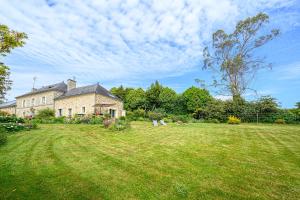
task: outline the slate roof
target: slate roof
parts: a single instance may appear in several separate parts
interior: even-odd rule
[[[97,84],[81,87],[78,87],[65,92],[64,94],[56,98],[57,99],[61,99],[73,96],[81,95],[85,94],[89,94],[93,93],[100,94],[104,96],[106,96],[117,100],[121,100],[120,99],[112,94],[107,90],[101,86],[97,83]]]
[[[15,98],[27,96],[29,95],[36,94],[44,92],[53,91],[57,91],[66,92],[67,90],[67,85],[63,82],[59,82],[61,83],[51,84],[53,85],[44,86],[31,92],[21,95]]]
[[[11,101],[7,102],[0,104],[0,108],[5,108],[9,107],[16,106],[16,101]]]

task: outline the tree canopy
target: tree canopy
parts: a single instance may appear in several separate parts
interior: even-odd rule
[[[240,98],[245,91],[252,88],[249,87],[251,82],[254,78],[258,70],[267,67],[271,67],[271,65],[265,62],[264,58],[255,55],[255,50],[264,45],[276,37],[279,33],[279,29],[274,29],[266,34],[258,35],[269,21],[269,16],[263,13],[260,13],[255,16],[247,18],[238,22],[233,33],[227,33],[223,30],[217,30],[212,36],[212,48],[206,47],[203,52],[204,60],[203,68],[212,70],[212,71],[217,73],[217,78],[215,78],[213,85],[219,87],[223,93],[230,93],[234,99],[236,98]]]
[[[208,91],[204,89],[198,88],[193,86],[189,88],[183,93],[183,96],[185,100],[187,108],[187,109],[189,112],[193,112],[198,108],[202,108],[208,104],[206,103],[212,99],[212,98]]]
[[[6,56],[10,53],[11,53],[11,50],[18,47],[22,47],[25,43],[25,39],[27,39],[27,35],[25,33],[12,30],[11,30],[5,25],[0,24],[0,58]],[[7,91],[10,90],[12,82],[9,78],[10,73],[9,68],[10,67],[6,66],[0,59],[0,100],[4,100]]]

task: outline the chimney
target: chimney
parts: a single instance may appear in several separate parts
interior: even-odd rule
[[[68,79],[67,82],[67,89],[68,91],[72,89],[76,88],[76,81],[71,79]]]

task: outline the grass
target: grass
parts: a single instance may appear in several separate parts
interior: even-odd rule
[[[41,125],[40,129],[16,134],[9,136],[8,143],[0,148],[0,199],[148,199],[299,199],[300,195],[300,126],[292,125],[262,125],[246,124],[234,126],[225,124],[190,124],[180,126],[173,124],[163,127],[152,127],[150,123],[144,122],[133,122],[131,129],[124,132],[111,132],[95,125]]]

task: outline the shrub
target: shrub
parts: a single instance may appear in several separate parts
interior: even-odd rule
[[[24,119],[16,117],[17,116],[0,116],[0,123],[24,123],[25,121]]]
[[[238,118],[234,116],[229,116],[228,119],[228,124],[240,124],[241,122],[242,121]]]
[[[148,112],[148,116],[150,120],[159,120],[163,119],[164,115],[162,113],[156,112]]]
[[[7,135],[5,130],[3,129],[5,128],[0,127],[0,146],[5,144],[7,141]]]
[[[59,117],[53,118],[53,123],[64,123],[65,119],[65,117],[61,116],[63,117]]]
[[[52,117],[55,117],[55,113],[53,109],[47,108],[45,109],[39,110],[36,116],[36,118],[43,119],[48,119]]]
[[[277,124],[285,124],[286,123],[284,119],[276,119],[275,122]]]
[[[25,129],[25,125],[24,124],[8,123],[3,123],[5,124],[0,124],[0,126],[3,130],[4,128],[6,132],[11,133],[20,131]]]
[[[109,128],[112,130],[117,131],[121,131],[126,129],[130,127],[130,124],[128,120],[116,119],[115,123],[113,123],[113,125]]]
[[[103,117],[97,116],[95,116],[90,119],[90,124],[103,124]]]
[[[189,122],[191,118],[189,116],[185,115],[171,115],[170,118],[172,121],[172,122],[176,122],[181,121],[183,123],[188,123]]]

